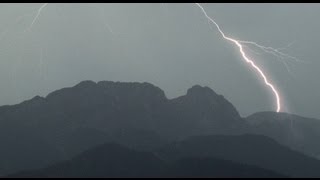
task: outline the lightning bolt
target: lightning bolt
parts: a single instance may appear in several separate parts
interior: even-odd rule
[[[263,53],[268,53],[276,57],[276,59],[280,61],[282,63],[283,63],[288,73],[290,73],[292,76],[292,74],[287,61],[284,60],[288,58],[286,58],[272,51],[267,50],[263,50],[262,48]],[[243,47],[247,48],[250,52],[252,52],[257,55],[261,55],[262,54],[252,49],[247,45],[243,45]],[[285,49],[286,48],[282,48],[281,49]],[[279,47],[278,51],[280,49],[280,48]]]
[[[280,51],[279,49],[286,49],[284,48],[280,48],[278,49],[274,48],[261,45],[256,43],[257,42],[247,41],[243,41],[239,40],[237,41],[243,44],[248,44],[253,45],[261,49],[262,50],[267,53],[273,54],[273,55],[278,57],[282,59],[284,59],[282,58],[292,59],[298,62],[304,62],[297,58],[289,55]],[[289,47],[292,43],[288,45]]]
[[[258,72],[258,73],[262,78],[266,86],[268,86],[272,91],[274,95],[276,100],[276,104],[277,108],[276,107],[276,112],[280,112],[281,108],[281,104],[279,94],[277,90],[273,84],[269,81],[265,74],[261,69],[261,68],[256,65],[253,60],[250,59],[247,55],[243,48],[243,44],[248,44],[253,45],[265,51],[266,52],[271,52],[278,55],[288,57],[292,57],[279,51],[278,50],[271,47],[266,47],[250,41],[243,41],[232,38],[225,35],[225,34],[217,23],[209,16],[205,10],[199,3],[195,3],[196,6],[200,8],[202,12],[207,19],[209,21],[214,24],[224,39],[232,43],[237,46],[242,57],[247,63],[251,65],[252,68]]]
[[[34,24],[40,15],[43,8],[45,8],[48,4],[49,3],[44,3],[38,10],[36,15],[33,20],[28,29],[25,30],[25,32],[30,31],[32,28]]]

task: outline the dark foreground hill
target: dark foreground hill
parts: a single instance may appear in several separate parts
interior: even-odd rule
[[[160,159],[150,152],[140,152],[132,150],[116,144],[104,144],[83,153],[67,161],[56,164],[44,169],[29,171],[13,174],[7,177],[41,178],[63,177],[72,178],[79,177],[83,178],[120,177],[170,177],[237,177],[241,178],[250,177],[286,177],[276,173],[253,166],[236,163],[229,161],[212,158],[187,158],[178,160],[174,162],[167,162]]]
[[[113,144],[104,144],[86,151],[69,160],[38,170],[23,172],[11,175],[11,177],[126,177],[211,177],[281,177],[285,176],[290,177],[320,177],[320,161],[312,158],[281,145],[271,138],[259,135],[212,135],[210,136],[202,136],[190,137],[185,140],[171,143],[152,151],[137,151],[121,145]]]

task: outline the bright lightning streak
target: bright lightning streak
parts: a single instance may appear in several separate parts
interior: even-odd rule
[[[36,21],[41,13],[42,9],[48,5],[48,3],[46,3],[42,5],[38,10],[36,15],[28,29],[27,28],[25,32],[28,31],[30,31]]]
[[[282,56],[278,54],[273,51],[265,50],[263,50],[263,52],[272,54],[273,55],[282,63],[283,63],[286,68],[286,69],[288,72],[288,73],[292,74],[288,65],[288,63],[284,60],[284,56],[283,58]],[[260,53],[255,51],[247,46],[248,45],[243,45],[243,47],[245,47],[252,52],[258,55],[262,55]]]
[[[287,56],[286,54],[282,54],[278,52],[281,52],[273,48],[269,47],[262,46],[254,42],[248,41],[240,41],[227,36],[225,34],[221,29],[219,25],[209,16],[207,14],[203,7],[198,3],[195,3],[201,10],[207,19],[214,24],[224,39],[229,41],[233,43],[238,47],[243,59],[253,67],[260,75],[263,79],[265,84],[271,89],[276,99],[277,108],[276,111],[279,112],[280,112],[281,108],[281,106],[279,94],[275,87],[271,84],[266,76],[262,70],[249,58],[247,56],[244,50],[243,49],[243,45],[240,43],[247,44],[251,44],[256,46],[264,50],[274,51],[274,52],[281,54],[279,55],[283,55]]]
[[[273,47],[268,47],[260,45],[255,42],[249,41],[242,41],[238,40],[239,43],[248,44],[254,45],[255,46],[259,48],[265,52],[269,53],[281,58],[282,59],[284,58],[293,59],[297,61],[304,62],[295,57],[289,55],[280,51],[278,50],[280,49],[271,48]]]

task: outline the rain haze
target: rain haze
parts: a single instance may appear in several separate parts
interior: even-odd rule
[[[275,111],[276,106],[274,97],[270,89],[266,87],[261,78],[241,57],[239,51],[235,45],[223,39],[214,25],[209,23],[199,8],[193,4],[170,4],[166,3],[152,4],[68,4],[50,3],[44,7],[34,23],[38,10],[44,4],[0,4],[0,105],[15,104],[38,95],[45,96],[49,93],[60,88],[72,86],[84,80],[100,81],[104,80],[128,82],[149,82],[163,89],[168,99],[184,95],[189,87],[197,84],[209,87],[229,100],[239,111],[243,117],[259,111]],[[253,41],[263,45],[281,49],[285,53],[297,58],[279,58],[256,48],[246,49],[249,55],[264,71],[270,80],[279,91],[282,102],[282,111],[320,119],[320,87],[319,78],[320,56],[318,43],[320,39],[319,4],[203,4],[202,5],[210,17],[214,19],[228,36],[237,39]]]

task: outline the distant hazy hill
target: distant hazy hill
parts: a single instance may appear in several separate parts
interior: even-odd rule
[[[212,89],[196,85],[187,90],[187,94],[173,99],[168,99],[160,88],[148,83],[128,83],[104,81],[96,83],[92,81],[83,81],[75,86],[55,91],[44,97],[37,96],[29,100],[16,105],[0,107],[0,175],[31,169],[37,169],[63,160],[67,160],[87,150],[108,142],[114,142],[137,150],[150,151],[150,152],[174,141],[181,141],[186,138],[194,136],[201,136],[222,134],[223,135],[238,135],[246,133],[257,134],[262,134],[275,139],[279,143],[309,155],[318,156],[320,147],[318,141],[320,133],[318,120],[289,115],[284,115],[294,119],[293,124],[289,124],[287,120],[283,120],[283,113],[261,113],[255,114],[245,119],[241,117],[234,106],[222,96],[215,93]],[[232,152],[237,153],[237,149],[235,146]]]
[[[259,135],[248,135],[227,136],[223,135],[201,136],[191,137],[183,141],[175,142],[161,148],[157,151],[157,155],[163,159],[169,160],[183,158],[187,157],[204,158],[210,157],[228,160],[244,164],[252,165],[277,172],[281,174],[293,177],[320,177],[320,161],[304,155],[304,154],[294,151],[284,146],[279,144],[274,139]]]
[[[260,134],[270,137],[285,145],[290,147],[293,149],[298,150],[307,154],[314,157],[320,158],[320,120],[317,119],[307,118],[296,115],[284,113],[266,112],[260,112],[252,115],[246,118],[249,123],[251,127],[251,133]]]
[[[169,162],[163,161],[151,153],[149,152],[140,152],[132,150],[116,144],[105,144],[85,152],[75,157],[70,160],[53,165],[47,168],[32,171],[28,171],[10,175],[9,177],[61,177],[86,177],[88,178],[93,177],[97,178],[98,177],[284,177],[282,175],[256,167],[213,158],[189,158],[183,159],[173,162]]]

